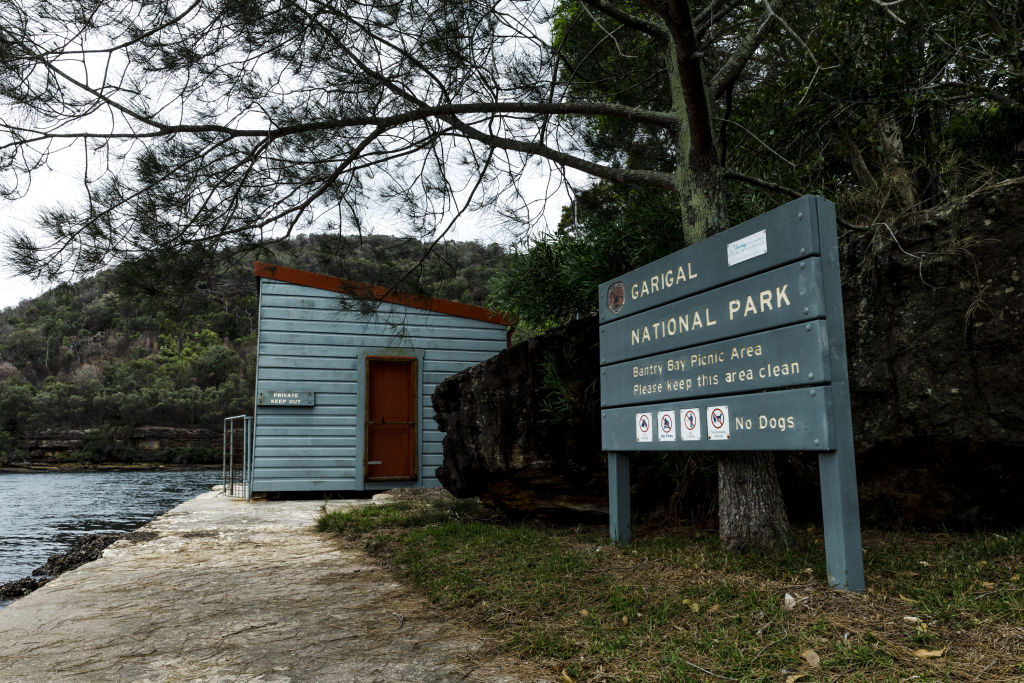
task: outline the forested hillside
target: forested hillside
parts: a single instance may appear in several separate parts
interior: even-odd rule
[[[123,438],[145,426],[219,430],[222,417],[251,411],[255,362],[257,291],[251,263],[255,259],[475,304],[485,303],[489,282],[505,253],[499,246],[468,242],[443,245],[424,259],[425,245],[414,240],[375,236],[359,238],[303,234],[290,242],[235,259],[234,265],[203,267],[194,262],[168,264],[161,273],[159,264],[131,262],[0,312],[0,465],[23,461],[46,450],[65,460],[103,460],[115,456],[114,450],[132,450]],[[196,458],[196,452],[174,454],[178,458]],[[120,459],[132,458],[131,453],[120,453]]]

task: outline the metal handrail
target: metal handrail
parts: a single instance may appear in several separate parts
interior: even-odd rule
[[[250,500],[252,495],[253,459],[252,455],[253,435],[253,417],[248,415],[238,415],[225,418],[222,436],[222,491],[229,497],[245,497]],[[238,471],[239,479],[238,483],[242,488],[242,496],[235,496],[235,456],[236,452],[235,441],[236,427],[241,420],[241,462]]]

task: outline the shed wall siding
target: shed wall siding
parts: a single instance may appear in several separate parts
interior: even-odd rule
[[[315,392],[314,407],[255,406],[253,492],[316,490],[356,490],[407,485],[437,487],[435,471],[442,461],[441,434],[437,429],[429,397],[444,378],[493,356],[507,346],[505,326],[392,304],[383,304],[371,315],[360,313],[357,306],[345,311],[337,293],[261,278],[256,392],[277,391]],[[418,482],[363,483],[363,414],[365,410],[362,365],[366,354],[383,353],[418,357],[419,391]]]

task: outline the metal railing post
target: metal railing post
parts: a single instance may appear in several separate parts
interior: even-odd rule
[[[228,461],[228,478],[231,492],[230,495],[234,498],[234,473],[233,469],[234,451],[234,440],[235,432],[234,423],[232,423],[230,427],[230,436],[229,440],[230,444],[229,451],[230,455]]]
[[[226,481],[227,465],[227,431],[229,423],[229,418],[225,418],[222,430],[222,494],[227,495]]]
[[[226,495],[234,497],[245,497],[251,501],[252,489],[252,479],[254,472],[253,446],[254,442],[254,417],[246,415],[239,415],[225,418],[222,435],[222,487]],[[236,425],[242,430],[238,445],[241,449],[241,456],[237,468],[235,466],[235,455]],[[242,493],[235,495],[236,475],[237,470],[238,483],[242,488]]]
[[[248,421],[247,417],[242,422],[243,443],[242,448],[242,471],[241,475],[242,485],[242,494],[248,498],[246,488],[248,484],[249,460],[249,444]]]
[[[249,487],[246,491],[248,500],[253,500],[253,476],[255,473],[255,455],[252,450],[256,439],[256,418],[246,415],[246,431],[249,435],[249,445],[247,453],[249,454],[249,467],[247,470],[249,477]]]

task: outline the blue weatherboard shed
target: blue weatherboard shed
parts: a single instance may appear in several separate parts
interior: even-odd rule
[[[438,487],[435,471],[442,461],[442,434],[434,423],[430,397],[438,384],[448,376],[483,361],[507,347],[511,319],[482,307],[394,292],[388,289],[258,262],[254,268],[260,283],[258,343],[251,482],[251,492],[368,490],[401,487]]]

